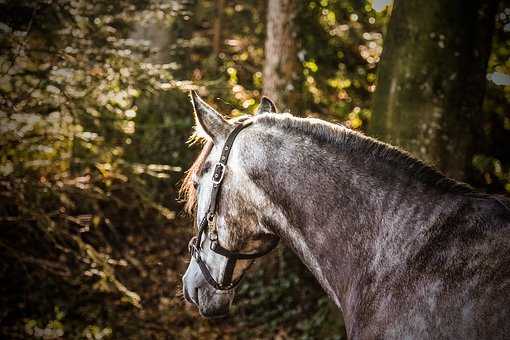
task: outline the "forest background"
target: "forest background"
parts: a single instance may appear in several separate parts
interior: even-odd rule
[[[283,245],[271,259],[261,260],[240,285],[231,318],[217,321],[204,320],[177,292],[188,261],[187,244],[193,233],[192,219],[184,214],[177,192],[179,181],[201,147],[185,144],[192,132],[193,118],[187,91],[195,89],[224,115],[233,116],[253,112],[262,93],[273,99],[281,110],[300,116],[323,118],[401,146],[455,178],[488,193],[510,193],[510,5],[504,1],[429,0],[426,7],[421,1],[341,0],[194,1],[124,0],[115,1],[47,0],[0,1],[0,337],[8,339],[42,338],[47,339],[345,339],[341,316],[303,265]]]

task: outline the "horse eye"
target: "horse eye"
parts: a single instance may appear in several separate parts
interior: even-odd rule
[[[198,181],[194,180],[193,179],[193,183],[192,183],[195,190],[198,189],[199,183]]]

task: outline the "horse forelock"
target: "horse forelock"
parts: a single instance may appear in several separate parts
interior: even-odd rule
[[[184,199],[185,203],[184,209],[188,214],[192,215],[197,202],[197,191],[194,185],[194,178],[201,172],[205,162],[208,156],[212,149],[213,145],[213,141],[206,141],[199,155],[187,171],[180,188],[179,191],[180,196]]]
[[[188,214],[192,215],[197,203],[197,191],[194,185],[194,178],[200,174],[207,158],[211,151],[214,145],[211,140],[203,136],[204,132],[199,132],[200,128],[195,127],[195,132],[189,139],[188,143],[192,145],[198,142],[204,145],[199,155],[188,170],[185,172],[185,176],[180,187],[179,192],[180,197],[185,201],[184,209]],[[228,119],[229,123],[234,123],[246,119],[250,115],[244,115]]]

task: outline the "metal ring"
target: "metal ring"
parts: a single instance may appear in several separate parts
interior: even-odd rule
[[[210,212],[207,216],[207,220],[209,223],[213,223],[215,215],[215,214],[211,212],[211,214]]]

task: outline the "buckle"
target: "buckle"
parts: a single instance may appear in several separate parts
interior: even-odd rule
[[[211,240],[210,244],[210,248],[212,251],[216,251],[218,245],[217,240],[217,239],[215,240]]]
[[[222,163],[217,162],[215,166],[212,178],[212,182],[217,185],[221,183],[224,177],[226,166]]]
[[[215,215],[213,212],[211,212],[207,214],[207,220],[208,224],[212,224],[214,223],[214,219]]]

